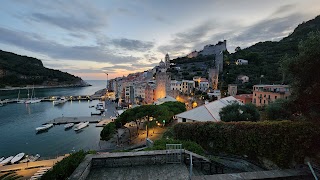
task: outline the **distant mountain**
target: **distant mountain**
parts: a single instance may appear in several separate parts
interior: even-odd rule
[[[18,55],[13,53],[0,50],[0,87],[11,86],[41,85],[46,86],[84,86],[89,85],[79,77],[77,77],[68,73],[57,70],[51,69],[44,67],[42,61],[38,59],[30,57]]]

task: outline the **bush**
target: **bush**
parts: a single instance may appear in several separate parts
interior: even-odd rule
[[[198,144],[197,143],[192,141],[183,140],[167,139],[163,138],[159,140],[157,140],[155,141],[153,147],[148,148],[144,149],[147,151],[152,150],[165,150],[166,148],[166,144],[182,144],[182,148],[200,155],[204,155],[204,151],[202,147]]]
[[[267,118],[271,120],[288,119],[292,116],[293,112],[290,103],[290,101],[285,99],[277,99],[277,100],[270,104],[266,107],[266,112]]]
[[[272,161],[280,167],[287,167],[294,161],[302,164],[305,156],[313,157],[320,149],[320,141],[318,137],[320,136],[320,128],[311,123],[305,122],[277,121],[264,121],[260,122],[224,122],[214,123],[210,122],[202,123],[181,123],[174,126],[174,134],[176,139],[195,141],[203,147],[203,148],[211,153],[223,153],[241,155],[247,155],[252,158],[263,157]]]
[[[241,105],[237,103],[233,103],[233,104],[223,107],[219,113],[221,120],[226,122],[237,121],[257,121],[260,119],[260,115],[257,109],[253,104],[249,104]]]
[[[44,174],[41,178],[41,180],[63,180],[68,178],[79,165],[83,160],[87,153],[81,150],[81,151],[76,152],[65,158],[64,159],[53,166],[52,170],[49,171]]]
[[[103,140],[107,140],[106,141],[112,138],[114,133],[115,133],[116,129],[116,126],[114,122],[111,122],[109,123],[105,126],[103,128],[100,134],[100,138]]]

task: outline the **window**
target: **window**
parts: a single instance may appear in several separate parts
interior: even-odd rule
[[[277,99],[277,96],[275,96],[275,99]]]
[[[264,99],[264,103],[265,105],[265,101]]]
[[[259,101],[260,105],[261,103],[261,98]]]
[[[182,122],[186,122],[186,118],[182,118]]]
[[[256,96],[256,93],[253,95]]]

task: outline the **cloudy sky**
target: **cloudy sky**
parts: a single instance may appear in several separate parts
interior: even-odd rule
[[[244,48],[260,41],[272,40],[276,41],[289,34],[299,24],[320,15],[320,0],[242,0],[132,0],[44,0],[2,0],[0,8],[0,49],[41,59],[46,67],[58,69],[68,72],[86,79],[106,79],[104,72],[108,72],[110,78],[125,75],[131,72],[142,71],[153,67],[162,59],[167,52],[173,57],[183,56],[194,50],[201,50],[205,44],[215,44],[220,40],[227,39],[228,51],[233,52],[236,46]]]

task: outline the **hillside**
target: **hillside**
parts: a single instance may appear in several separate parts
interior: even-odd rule
[[[228,84],[238,84],[238,93],[251,93],[252,87],[255,84],[289,84],[291,81],[290,77],[286,76],[281,69],[281,61],[285,56],[290,57],[296,56],[298,52],[298,46],[301,41],[307,38],[308,34],[315,31],[320,31],[320,16],[301,24],[288,36],[277,42],[273,41],[260,42],[254,45],[231,54],[227,52],[224,52],[224,72],[219,76],[220,90],[227,90]],[[212,66],[213,57],[199,56],[195,58],[190,58],[184,57],[171,60],[172,63],[176,63],[176,66],[180,67],[179,71],[173,68],[171,68],[173,79],[192,79],[192,76],[198,76],[207,77],[208,67]],[[250,79],[249,83],[242,84],[236,80],[238,75],[247,75]],[[245,59],[249,61],[249,65],[236,65],[235,62],[238,59]]]
[[[282,72],[281,67],[281,59],[286,56],[291,57],[297,55],[299,42],[307,37],[310,32],[316,31],[320,31],[320,16],[317,16],[316,18],[301,24],[288,36],[277,42],[265,41],[267,42],[260,42],[252,46],[236,52],[232,54],[226,53],[225,58],[225,62],[230,62],[230,66],[225,63],[224,67],[224,71],[222,75],[223,79],[221,83],[223,89],[226,89],[227,84],[236,83],[236,77],[241,74],[247,75],[250,79],[250,83],[243,86],[242,89],[245,91],[249,91],[253,84],[260,84],[260,80],[262,84],[277,84],[282,83],[287,84],[291,82],[290,78],[285,76]],[[235,59],[236,60],[240,58],[249,60],[249,65],[245,66],[238,66],[234,64]],[[241,91],[241,85],[240,88]]]
[[[7,52],[0,50],[0,87],[9,86],[22,86],[31,85],[56,86],[66,85],[75,86],[83,86],[87,85],[82,79],[73,75],[57,70],[51,69],[44,67],[42,61],[35,58],[24,56],[18,55],[13,53]]]

